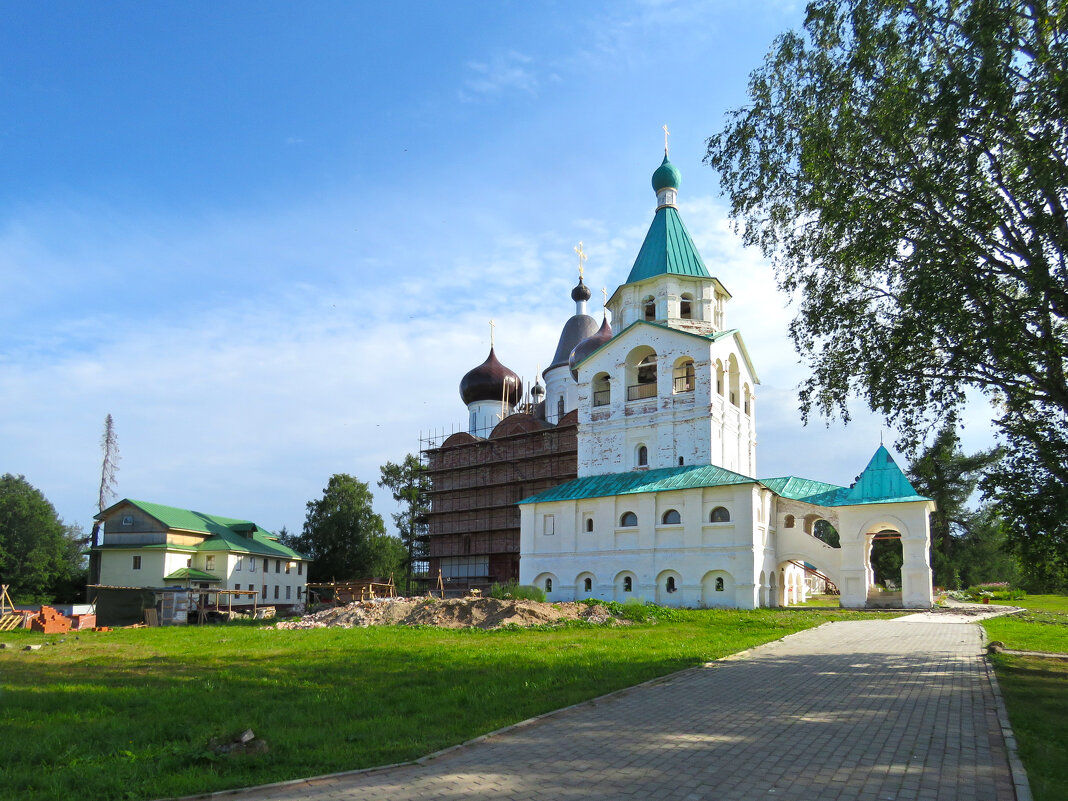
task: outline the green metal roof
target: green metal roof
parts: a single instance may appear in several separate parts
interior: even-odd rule
[[[218,577],[197,569],[188,567],[183,567],[164,577],[164,581],[181,580],[211,581],[216,582],[221,581]]]
[[[841,505],[931,500],[918,494],[884,446],[880,445],[867,466],[847,493]]]
[[[917,494],[885,448],[881,445],[855,484],[849,488],[823,482],[791,476],[758,480],[713,465],[696,465],[601,475],[576,479],[522,500],[518,504],[582,499],[674,490],[759,483],[781,497],[826,507],[884,503],[927,501],[931,499]]]
[[[696,488],[756,483],[754,479],[717,466],[705,465],[695,465],[594,476],[576,479],[520,501],[520,504],[601,497]]]
[[[665,274],[671,274],[711,279],[710,275],[676,208],[668,205],[657,210],[635,262],[625,283],[630,284]]]
[[[781,497],[827,507],[883,503],[926,501],[930,499],[917,493],[884,446],[880,445],[870,462],[851,487],[844,487],[792,476],[761,480],[762,484]]]
[[[285,557],[306,560],[306,556],[278,542],[274,535],[250,521],[219,516],[143,501],[124,499],[98,514],[95,519],[102,519],[117,507],[123,504],[133,505],[157,520],[169,529],[188,531],[210,535],[194,548],[199,551],[228,551],[257,554],[279,558]],[[163,545],[159,546],[138,546],[137,550],[146,547],[159,547],[181,551],[183,546]]]

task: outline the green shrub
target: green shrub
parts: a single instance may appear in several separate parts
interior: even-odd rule
[[[490,597],[502,600],[514,600],[521,599],[539,602],[545,602],[546,598],[545,591],[538,587],[529,585],[520,585],[514,581],[510,581],[504,584],[494,583],[489,592]]]

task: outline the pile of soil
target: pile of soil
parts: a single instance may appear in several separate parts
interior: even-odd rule
[[[579,603],[543,603],[527,600],[501,600],[490,598],[437,599],[433,598],[387,598],[352,603],[315,612],[295,621],[283,621],[275,625],[275,629],[305,629],[331,627],[349,628],[383,625],[432,626],[447,628],[467,628],[494,629],[506,626],[521,626],[549,625],[571,620],[579,620],[595,623],[619,623],[604,606]]]

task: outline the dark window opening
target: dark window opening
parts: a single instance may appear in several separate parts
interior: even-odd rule
[[[623,578],[623,590],[628,593],[632,591],[632,579],[629,575]]]
[[[588,592],[592,591],[592,579],[588,577],[584,579],[584,591]]]
[[[632,512],[627,512],[622,515],[620,523],[621,527],[636,527],[638,524],[638,520],[636,514]]]
[[[638,466],[648,466],[648,451],[647,447],[643,445],[639,447],[637,457],[637,462]]]
[[[676,591],[677,587],[676,586],[675,577],[669,576],[666,581],[666,590],[668,593],[672,593]]]
[[[719,592],[724,591],[724,579],[721,577],[717,577],[715,583],[715,591]]]
[[[724,507],[720,506],[713,509],[710,515],[710,522],[717,523],[730,522],[730,512]]]
[[[552,592],[553,587],[552,586],[552,578],[546,578],[545,583],[545,592]]]
[[[666,525],[676,525],[681,523],[681,518],[680,513],[676,510],[672,509],[664,513],[662,521]]]

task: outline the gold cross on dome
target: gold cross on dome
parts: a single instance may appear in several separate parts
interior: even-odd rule
[[[666,124],[662,126],[664,131],[665,155],[669,154],[668,153],[668,138],[670,133]]]
[[[608,296],[606,287],[602,287],[603,301],[603,306],[606,306]]]
[[[490,318],[489,323],[491,331],[491,348],[493,348],[494,342],[494,330],[495,326],[494,321]]]
[[[573,250],[579,255],[579,270],[580,280],[584,274],[584,263],[589,257],[583,252],[583,243],[581,240]]]

